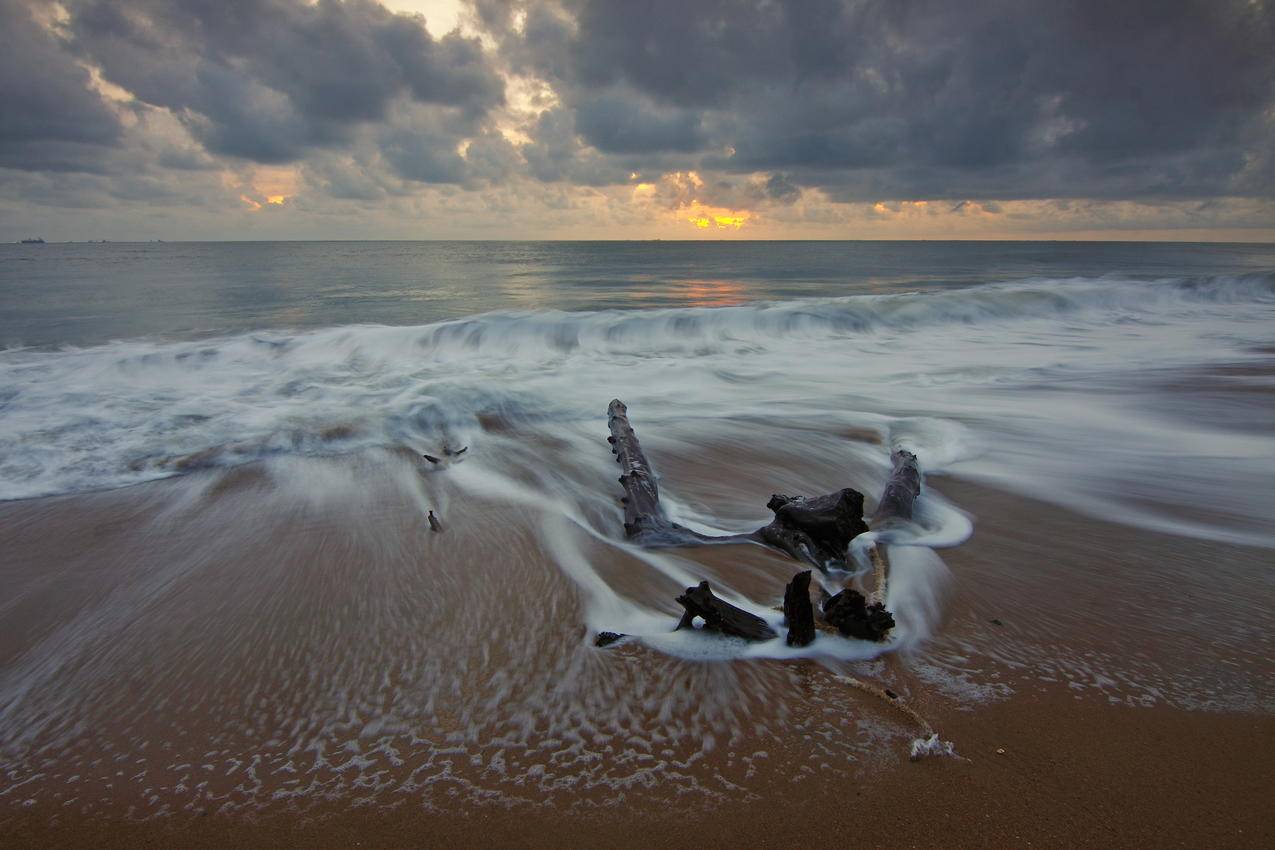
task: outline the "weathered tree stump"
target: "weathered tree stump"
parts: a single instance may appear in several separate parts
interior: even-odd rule
[[[894,618],[880,602],[869,603],[861,593],[851,588],[846,588],[829,599],[824,603],[822,613],[824,620],[835,627],[845,636],[878,642],[882,641],[895,625]]]
[[[895,521],[910,521],[913,516],[913,507],[921,489],[921,474],[916,456],[911,452],[902,449],[892,452],[891,457],[893,468],[871,520],[872,527],[876,528]]]
[[[754,641],[773,640],[777,635],[763,619],[728,603],[713,594],[707,581],[702,581],[698,586],[687,589],[677,600],[685,610],[681,620],[675,630],[693,626],[693,619],[698,616],[703,619],[705,629]]]
[[[911,452],[900,449],[893,452],[891,456],[893,467],[891,475],[887,481],[871,521],[873,529],[880,530],[912,520],[915,500],[920,494],[922,479],[917,457]],[[883,606],[885,600],[889,570],[889,560],[884,546],[875,544],[866,552],[873,567],[875,588],[867,599],[869,606]]]
[[[807,570],[796,574],[785,588],[783,610],[788,630],[786,640],[788,646],[805,647],[815,640],[815,628],[813,608],[810,598],[811,571]]]
[[[756,532],[758,539],[824,571],[829,563],[844,564],[850,540],[869,529],[863,520],[863,495],[849,487],[835,493],[812,497],[773,495],[767,505],[776,515],[770,524]]]

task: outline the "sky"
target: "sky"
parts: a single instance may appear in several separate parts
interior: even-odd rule
[[[0,0],[0,241],[95,239],[1137,239],[1275,241],[1275,0],[509,0]]]

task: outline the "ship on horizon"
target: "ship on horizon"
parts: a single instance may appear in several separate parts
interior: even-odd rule
[[[45,240],[40,237],[35,237],[33,238],[28,238],[20,240],[20,244],[45,244]]]

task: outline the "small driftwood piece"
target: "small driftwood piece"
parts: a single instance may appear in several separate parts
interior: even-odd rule
[[[852,588],[846,588],[828,599],[824,604],[822,610],[823,619],[845,636],[877,642],[883,641],[889,632],[895,625],[893,615],[885,609],[883,603],[875,601],[870,603],[863,594]]]
[[[788,646],[805,647],[815,640],[815,628],[813,608],[810,598],[811,571],[807,570],[796,574],[784,590],[783,612],[788,630],[786,640]]]
[[[468,451],[468,445],[457,450],[453,450],[445,444],[442,452],[445,457],[450,458],[461,456]],[[433,465],[437,465],[443,462],[440,457],[426,453],[422,453],[421,457]]]
[[[763,619],[728,603],[715,596],[707,581],[702,581],[698,586],[689,588],[677,600],[685,609],[681,620],[675,630],[693,626],[694,617],[703,618],[705,629],[754,641],[773,640],[777,635]]]

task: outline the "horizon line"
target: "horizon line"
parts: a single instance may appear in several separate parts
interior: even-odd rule
[[[1050,243],[1173,244],[1253,245],[1275,245],[1275,238],[1246,240],[1224,239],[1041,238],[1016,237],[1002,238],[930,238],[920,237],[874,238],[725,238],[712,239],[647,237],[643,238],[474,238],[470,237],[436,238],[272,238],[264,239],[242,238],[212,239],[185,238],[44,240],[34,243],[17,240],[3,241],[0,245],[136,244],[239,244],[296,243],[450,243],[461,242],[484,243],[644,243],[662,242],[681,244],[781,243]]]

